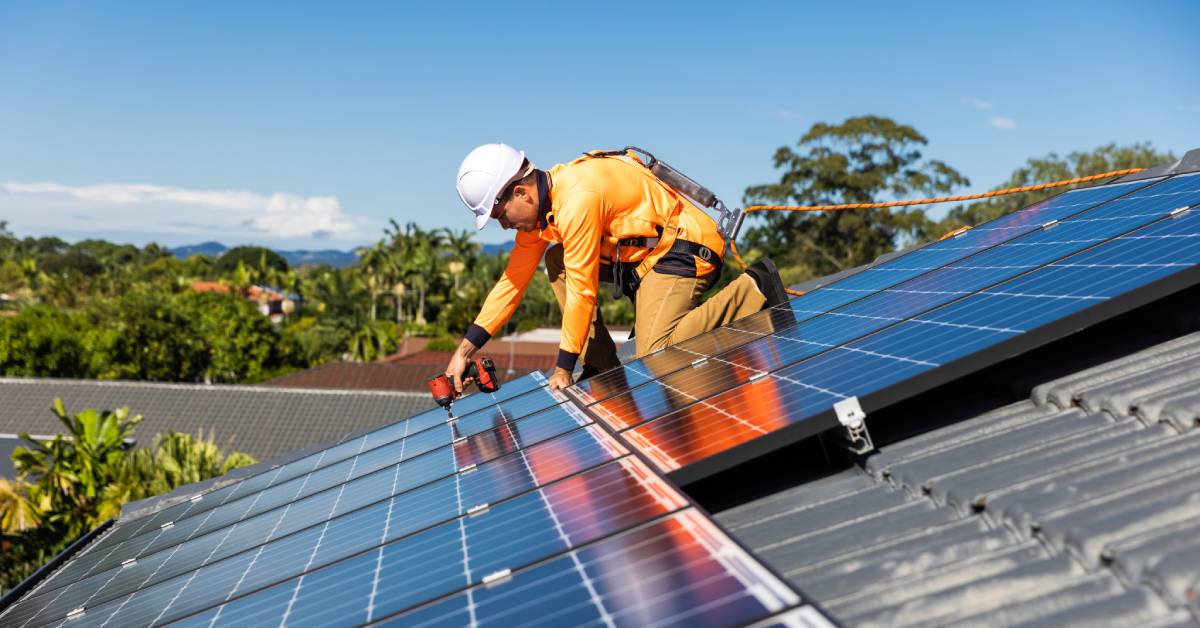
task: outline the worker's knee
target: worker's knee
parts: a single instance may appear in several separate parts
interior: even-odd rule
[[[547,249],[544,258],[545,270],[550,281],[553,282],[564,272],[565,267],[563,253],[563,246],[556,244]]]

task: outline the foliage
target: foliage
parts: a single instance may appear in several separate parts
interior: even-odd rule
[[[914,128],[877,115],[850,118],[837,125],[815,123],[800,139],[795,150],[786,146],[778,148],[773,159],[775,167],[784,170],[779,182],[748,187],[744,196],[747,204],[787,204],[812,205],[879,202],[883,197],[900,198],[912,195],[942,194],[970,182],[943,161],[922,159],[921,149],[928,140]],[[769,255],[781,266],[803,266],[808,276],[819,276],[865,263],[894,248],[897,243],[925,239],[934,227],[921,211],[884,209],[832,212],[767,212],[761,221],[746,232],[743,252],[748,259]]]
[[[43,305],[34,305],[22,309],[14,316],[0,319],[0,372],[6,375],[34,377],[86,377],[91,374],[85,358],[86,352],[81,337],[81,328],[76,318],[51,306]]]
[[[151,448],[138,448],[130,451],[122,471],[122,477],[109,492],[125,503],[166,493],[177,487],[195,483],[223,475],[233,469],[256,464],[256,459],[242,452],[233,452],[226,456],[221,451],[212,434],[194,436],[187,434],[171,431],[156,435]]]
[[[431,339],[425,346],[425,350],[430,351],[453,351],[457,349],[460,343],[453,338],[448,336],[441,336]]]
[[[289,270],[289,266],[285,258],[273,250],[258,246],[239,246],[227,250],[218,257],[214,265],[214,271],[221,275],[227,275],[233,272],[240,264],[261,272],[271,269],[281,272]]]
[[[1021,167],[1014,171],[1008,180],[993,189],[1000,189],[1040,184],[1131,168],[1146,168],[1172,162],[1177,158],[1170,152],[1158,152],[1148,142],[1122,146],[1111,143],[1086,152],[1071,152],[1064,159],[1053,152],[1041,158],[1031,158]],[[952,208],[942,224],[943,232],[965,225],[972,226],[994,219],[1080,185],[996,197],[968,205]],[[1096,185],[1096,182],[1081,185]]]
[[[205,339],[206,354],[203,372],[198,376],[207,382],[235,383],[239,382],[248,383],[260,381],[287,367],[300,367],[307,362],[299,356],[300,350],[294,335],[275,326],[250,302],[223,294],[186,292],[176,296],[174,300],[187,319],[195,337]]]
[[[116,298],[96,300],[80,310],[69,313],[48,305],[33,305],[22,308],[15,316],[0,319],[0,374],[24,376],[133,379],[161,381],[254,382],[285,369],[306,365],[296,336],[271,324],[253,304],[229,294],[182,292],[174,294],[139,286]]]
[[[355,331],[350,341],[350,353],[354,360],[360,362],[371,362],[383,357],[396,349],[397,342],[395,325],[382,321],[370,321],[365,323]]]
[[[29,445],[15,449],[12,457],[19,477],[14,481],[0,481],[0,543],[5,549],[0,567],[0,588],[10,588],[67,546],[71,541],[111,517],[117,516],[123,503],[164,493],[177,487],[215,477],[237,467],[255,463],[252,457],[236,452],[224,457],[211,436],[197,438],[172,432],[156,437],[150,449],[131,449],[134,428],[143,418],[139,415],[130,415],[128,407],[109,411],[86,410],[69,415],[57,399],[51,409],[65,430],[47,441],[20,435]]]
[[[139,415],[130,416],[127,408],[110,411],[85,410],[74,415],[67,414],[60,400],[55,400],[52,411],[66,430],[48,440],[38,441],[23,433],[21,438],[31,444],[29,448],[18,447],[12,455],[18,477],[29,478],[28,493],[31,502],[37,505],[39,522],[61,531],[68,538],[77,537],[119,512],[120,503],[114,503],[105,491],[120,478],[134,428],[143,418]]]
[[[95,303],[82,314],[89,321],[85,342],[90,349],[90,368],[95,377],[106,379],[130,379],[160,381],[200,381],[207,363],[208,355],[203,339],[192,332],[192,322],[182,308],[176,307],[171,295],[152,290],[137,290],[116,298]]]

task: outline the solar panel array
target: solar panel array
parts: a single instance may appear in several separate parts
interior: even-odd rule
[[[822,616],[736,544],[646,464],[535,374],[511,383],[494,395],[472,395],[453,406],[460,416],[450,419],[439,409],[375,430],[140,518],[121,522],[0,614],[4,626],[202,625],[358,625],[375,622],[404,625],[514,624],[735,625],[796,611],[818,626]]]
[[[920,392],[917,377],[945,368],[963,370],[961,361],[1016,337],[1031,342],[1029,333],[1177,274],[1190,282],[1200,260],[1200,211],[1187,211],[1200,203],[1200,173],[1072,190],[949,239],[925,246],[761,313],[582,382],[571,393],[596,416],[681,482],[716,472],[743,459],[837,425],[832,406],[843,398],[860,397],[869,413],[873,394],[891,393],[893,398]]]

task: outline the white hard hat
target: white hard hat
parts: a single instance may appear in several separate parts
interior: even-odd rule
[[[525,160],[524,153],[502,143],[481,145],[470,152],[462,162],[458,172],[456,186],[460,198],[475,215],[477,229],[482,229],[488,221],[495,202],[500,193],[513,178],[518,175]]]

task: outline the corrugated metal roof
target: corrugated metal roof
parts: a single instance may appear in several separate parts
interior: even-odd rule
[[[1157,626],[1200,624],[1200,429],[1200,334],[1192,334],[1133,355],[1038,386],[1029,399],[884,447],[859,466],[719,513],[716,517],[757,553],[840,618],[853,625],[1055,625],[1091,624]]]
[[[221,447],[243,451],[262,459],[275,457],[293,450],[338,439],[348,433],[387,424],[435,406],[428,392],[400,392],[313,390],[243,386],[218,386],[112,381],[0,378],[0,433],[55,434],[62,428],[50,409],[53,398],[61,398],[67,410],[130,408],[131,412],[144,415],[145,419],[136,429],[137,436],[148,441],[156,433],[171,430],[193,434],[212,431]]]

